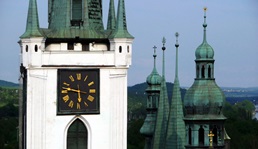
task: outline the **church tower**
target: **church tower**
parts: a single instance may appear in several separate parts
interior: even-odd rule
[[[204,16],[204,25],[203,23],[204,30],[203,41],[201,45],[196,49],[195,53],[196,59],[195,58],[196,68],[196,76],[195,80],[193,84],[187,91],[185,95],[184,102],[185,115],[184,119],[186,127],[186,149],[194,148],[198,149],[207,148],[212,148],[217,149],[224,148],[224,123],[226,119],[222,112],[222,108],[224,104],[225,98],[223,91],[219,88],[215,81],[214,74],[214,51],[212,47],[207,43],[206,36],[206,30],[207,26],[206,21],[206,8],[204,8],[205,13]]]
[[[40,28],[38,18],[37,5],[36,0],[29,0],[29,4],[27,21],[25,34],[21,35],[19,43],[21,47],[21,72],[23,87],[23,97],[20,103],[20,117],[19,128],[20,148],[27,149],[98,149],[102,148],[113,149],[127,149],[127,70],[131,64],[133,36],[127,31],[127,26],[124,0],[118,0],[117,16],[115,17],[114,0],[110,0],[107,28],[104,28],[102,14],[102,0],[48,0],[48,28]]]
[[[158,73],[156,67],[156,56],[157,58],[156,51],[157,46],[154,46],[154,56],[153,54],[154,60],[154,66],[152,71],[150,75],[148,76],[146,81],[148,85],[148,88],[146,89],[147,97],[147,103],[146,107],[147,115],[145,119],[144,123],[139,132],[145,136],[145,149],[152,149],[153,143],[153,139],[155,128],[157,116],[158,102],[159,102],[160,94],[161,77]]]
[[[158,105],[157,114],[157,118],[155,127],[155,131],[153,141],[153,149],[161,149],[165,148],[166,136],[167,130],[167,126],[169,111],[169,107],[167,89],[166,85],[165,72],[165,54],[166,46],[165,48],[166,39],[163,37],[162,41],[163,45],[162,49],[163,53],[162,64],[162,73],[161,84],[159,101]]]
[[[184,149],[185,141],[185,124],[183,120],[184,115],[183,111],[183,107],[181,95],[179,80],[178,73],[178,46],[179,48],[178,39],[179,33],[177,32],[175,33],[176,39],[176,45],[175,43],[176,51],[176,56],[175,73],[175,77],[174,81],[172,97],[170,107],[169,117],[168,122],[166,138],[166,149]]]

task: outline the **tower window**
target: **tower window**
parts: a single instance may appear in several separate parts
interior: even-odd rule
[[[119,46],[119,53],[122,53],[122,46]]]
[[[201,71],[202,74],[202,78],[205,78],[205,67],[203,65],[201,70],[202,72]]]
[[[38,52],[38,46],[36,44],[34,48],[35,52]]]
[[[128,54],[130,49],[129,48],[131,47],[127,46],[127,50]]]
[[[211,78],[211,67],[209,65],[208,70],[208,78]]]
[[[71,125],[68,130],[67,137],[67,149],[87,149],[87,146],[88,134],[87,130],[85,126],[81,120],[77,119]]]
[[[72,12],[71,16],[72,20],[71,18],[71,25],[74,26],[80,26],[82,22],[82,0],[71,0],[71,5],[72,5],[71,9],[72,7],[71,14]]]
[[[199,70],[199,65],[197,65],[196,77],[199,78],[199,72],[200,68]]]
[[[213,142],[216,146],[218,142],[218,140],[217,127],[215,125],[212,132],[214,134],[213,141]]]
[[[28,45],[26,45],[25,51],[28,52]]]
[[[199,138],[198,136],[199,140],[199,145],[204,145],[204,128],[203,130],[202,125],[199,129],[198,134]]]
[[[192,131],[190,127],[189,126],[188,133],[188,144],[191,145],[192,143],[192,138],[191,140],[192,136],[192,132],[190,131]]]

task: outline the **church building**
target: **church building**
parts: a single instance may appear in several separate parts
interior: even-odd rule
[[[176,42],[175,46],[176,50],[176,55],[175,76],[171,102],[169,103],[165,75],[165,61],[164,56],[165,46],[165,41],[163,38],[163,48],[162,46],[163,53],[162,76],[159,75],[156,69],[156,47],[154,47],[154,67],[152,73],[147,78],[148,89],[146,89],[147,97],[147,115],[143,125],[139,131],[146,137],[145,145],[145,149],[214,149],[230,149],[229,143],[230,139],[225,130],[224,124],[226,119],[222,112],[222,109],[225,101],[225,97],[223,91],[218,86],[215,81],[214,72],[214,50],[208,43],[206,39],[206,30],[207,26],[206,21],[206,8],[204,8],[203,41],[199,47],[195,50],[196,77],[192,86],[187,91],[183,100],[181,97],[178,72],[178,47],[179,49],[178,39],[179,33],[175,34],[176,38]]]
[[[19,102],[20,107],[19,112],[19,149],[26,149],[127,149],[127,72],[131,64],[132,52],[132,44],[134,37],[128,32],[126,19],[125,4],[124,0],[118,0],[118,6],[115,10],[114,0],[109,0],[109,10],[108,14],[107,27],[105,28],[103,24],[102,7],[102,0],[48,0],[48,28],[40,28],[36,0],[29,0],[27,21],[25,33],[21,35],[19,43],[21,48],[21,65],[20,69],[22,78],[23,95]]]

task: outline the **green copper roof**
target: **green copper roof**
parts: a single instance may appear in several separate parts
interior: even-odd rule
[[[146,81],[149,86],[147,89],[148,90],[160,90],[161,78],[161,77],[158,73],[156,69],[156,55],[157,57],[156,52],[156,48],[158,47],[154,46],[153,49],[154,47],[154,56],[153,54],[154,60],[154,65],[153,69],[151,73],[147,78]]]
[[[48,30],[44,30],[44,33],[47,38],[73,38],[77,37],[82,38],[107,38],[107,36],[104,32],[102,17],[102,0],[73,0],[69,1],[65,0],[49,0],[49,25]]]
[[[102,9],[102,0],[48,0],[48,20],[49,24],[48,29],[40,29],[39,26],[37,7],[36,0],[30,0],[29,5],[27,23],[26,30],[24,34],[19,38],[40,37],[50,38],[57,39],[96,39],[119,38],[133,38],[127,30],[126,17],[125,11],[124,0],[119,0],[118,9],[118,20],[116,21],[114,5],[114,0],[110,0],[110,4],[107,28],[105,31],[103,26]]]
[[[42,37],[42,35],[39,29],[38,13],[37,8],[37,4],[36,0],[30,0],[29,3],[28,13],[27,20],[26,29],[25,33],[21,36],[19,37],[22,38],[39,37]]]
[[[207,28],[206,19],[206,13],[204,16],[204,25],[203,23],[204,30],[203,41],[201,45],[197,48],[195,52],[196,60],[209,60],[209,59],[213,60],[214,52],[213,48],[207,43],[206,36],[206,26]]]
[[[119,0],[118,5],[118,6],[117,23],[115,32],[109,37],[112,38],[135,38],[132,35],[131,36],[127,29],[127,25],[126,18],[125,7],[124,0]]]
[[[114,4],[114,0],[110,0],[109,8],[108,19],[107,26],[107,30],[114,30],[116,27],[116,22],[115,11]]]
[[[162,48],[163,52],[163,56],[162,79],[160,93],[159,103],[157,117],[155,131],[153,143],[153,149],[163,149],[165,148],[166,136],[168,120],[169,107],[167,91],[165,75],[165,49],[166,49],[164,45],[165,43],[165,38],[163,38],[163,46]]]
[[[222,114],[222,106],[224,105],[225,97],[223,91],[219,88],[214,80],[196,79],[198,80],[195,80],[193,85],[189,88],[185,95],[184,101],[184,105],[186,109],[186,114],[192,115],[193,114],[212,114],[220,116],[218,115]]]
[[[144,123],[140,130],[140,133],[146,136],[151,137],[153,136],[155,129],[156,115],[157,117],[156,113],[148,113],[144,121]]]
[[[186,136],[185,129],[185,124],[183,119],[184,117],[183,111],[183,107],[181,95],[179,82],[178,75],[178,49],[179,45],[177,41],[175,45],[176,47],[176,61],[175,74],[175,78],[174,82],[172,98],[170,108],[168,123],[166,143],[166,149],[184,149],[185,141],[185,134]],[[176,33],[176,38],[178,38],[179,33]]]

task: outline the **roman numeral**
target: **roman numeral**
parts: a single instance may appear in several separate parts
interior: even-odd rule
[[[77,109],[80,109],[80,105],[81,104],[77,103]]]
[[[88,86],[90,86],[94,84],[94,82],[93,81],[89,83]]]
[[[74,82],[74,79],[72,75],[69,76],[69,77],[72,82]]]
[[[65,90],[60,91],[64,94],[69,93],[67,92],[69,91]]]
[[[67,95],[63,97],[63,99],[65,103],[69,100],[69,96]]]
[[[87,108],[88,106],[88,105],[84,100],[84,104]]]
[[[70,108],[73,108],[74,102],[71,100],[68,105]]]
[[[81,73],[77,73],[76,76],[77,76],[77,80],[81,80]]]
[[[84,81],[86,81],[88,77],[88,76],[89,75],[85,76]]]
[[[69,86],[71,85],[65,82],[62,83],[65,84],[63,85]]]
[[[89,95],[87,99],[92,102],[93,102],[94,98],[93,96]]]
[[[89,93],[96,93],[96,90],[95,89],[91,89],[90,88]]]

